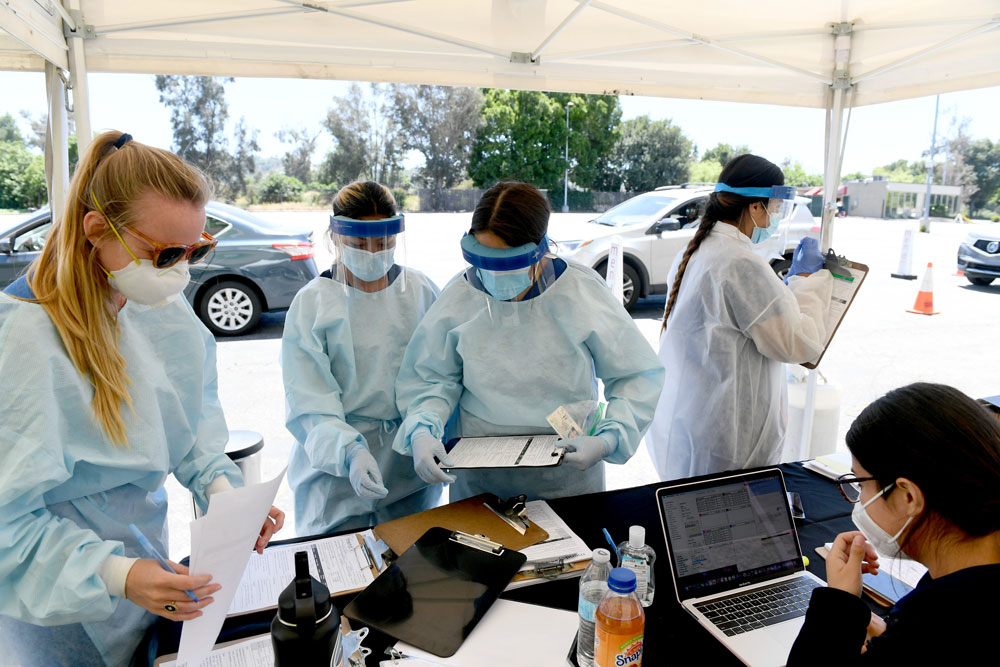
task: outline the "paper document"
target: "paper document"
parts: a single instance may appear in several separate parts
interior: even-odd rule
[[[848,451],[822,456],[812,460],[804,461],[802,464],[805,468],[833,480],[837,479],[842,475],[851,472],[852,460],[851,453]]]
[[[838,269],[831,272],[833,276],[833,286],[830,306],[826,318],[826,338],[824,342],[824,347],[828,345],[838,324],[841,320],[865,274],[860,270],[842,266]]]
[[[498,599],[472,631],[455,655],[449,658],[442,658],[399,641],[394,648],[406,658],[415,658],[430,664],[458,667],[508,667],[512,665],[564,665],[568,649],[578,629],[579,619],[577,611],[568,611]]]
[[[207,655],[201,663],[202,667],[274,667],[274,653],[270,634],[266,634],[244,640],[240,640],[225,643],[214,649]],[[156,661],[156,667],[195,667],[199,662],[180,662],[176,660]]]
[[[183,623],[178,657],[178,661],[196,664],[212,650],[229,609],[236,594],[251,554],[285,472],[270,481],[218,493],[211,496],[208,513],[191,523],[191,551],[189,572],[192,576],[211,574],[214,582],[222,588],[213,595],[214,602],[202,609],[203,616]]]
[[[547,532],[549,536],[548,540],[520,550],[528,559],[520,571],[530,571],[537,563],[562,558],[567,562],[578,562],[591,559],[592,551],[551,508],[546,501],[527,501],[526,506],[528,519]]]
[[[451,467],[455,469],[476,468],[533,467],[541,467],[557,465],[561,462],[564,449],[559,443],[561,439],[556,435],[526,435],[520,436],[463,438],[457,441],[448,453],[449,458],[455,464]]]
[[[309,559],[310,573],[328,588],[332,596],[345,592],[364,588],[374,580],[368,559],[355,533],[294,544],[276,546],[265,549],[263,555],[253,552],[228,612],[230,616],[277,607],[279,593],[295,578],[294,554],[300,551],[306,551]],[[360,535],[373,535],[369,529]]]
[[[927,568],[919,562],[907,559],[900,559],[878,554],[879,570],[880,573],[885,573],[904,583],[914,589],[920,580],[927,572]],[[833,543],[826,543],[825,546],[828,551],[832,549]]]

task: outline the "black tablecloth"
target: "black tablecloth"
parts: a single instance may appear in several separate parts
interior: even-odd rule
[[[656,552],[657,559],[654,565],[656,590],[653,604],[647,609],[643,662],[652,665],[676,661],[680,664],[742,665],[678,604],[674,590],[654,491],[663,483],[626,489],[557,499],[548,501],[553,510],[592,548],[607,545],[601,529],[606,527],[616,542],[626,541],[631,524],[646,527],[646,541]],[[795,521],[803,553],[810,559],[809,571],[825,580],[825,566],[813,549],[832,540],[838,533],[855,529],[850,517],[852,506],[843,499],[835,484],[795,463],[780,465],[788,490],[801,494],[806,519]],[[502,598],[575,611],[578,599],[578,578],[542,583],[504,593]],[[225,641],[269,632],[273,611],[227,620],[219,639]],[[163,621],[153,628],[149,644],[140,650],[143,655],[157,656],[176,652],[180,625]],[[364,645],[374,649],[366,664],[376,667],[385,656],[383,651],[395,641],[373,630]],[[339,596],[333,600],[340,610],[347,605],[352,596]],[[314,536],[273,543],[286,544],[315,539]],[[573,638],[567,637],[567,651]]]

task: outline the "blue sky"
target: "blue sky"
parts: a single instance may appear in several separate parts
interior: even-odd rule
[[[809,173],[822,172],[824,115],[822,110],[751,104],[640,97],[621,97],[625,119],[645,114],[655,119],[670,118],[704,151],[720,142],[749,145],[753,151],[777,163],[787,158],[800,162]],[[284,127],[306,127],[320,132],[321,122],[334,99],[345,92],[350,82],[317,80],[239,78],[226,87],[231,121],[245,115],[249,127],[258,129],[263,156],[280,155],[284,150],[274,134]],[[917,160],[929,146],[934,113],[934,96],[857,108],[851,119],[843,173],[866,172],[899,158]],[[152,75],[120,74],[90,74],[92,124],[95,130],[114,128],[127,131],[144,143],[170,148],[171,134],[168,112],[160,105]],[[938,133],[946,133],[953,118],[968,118],[970,135],[1000,141],[1000,87],[942,94]],[[45,112],[44,76],[38,73],[0,72],[0,115],[9,112],[17,118],[22,109],[38,115]],[[331,147],[329,135],[322,131],[316,161]],[[408,162],[420,161],[414,156]]]

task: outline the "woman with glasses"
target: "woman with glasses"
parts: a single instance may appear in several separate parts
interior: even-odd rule
[[[0,644],[13,650],[13,660],[20,665],[127,665],[155,614],[177,622],[197,618],[219,588],[209,575],[187,576],[187,568],[174,563],[170,573],[146,553],[130,528],[136,527],[160,554],[167,554],[165,477],[172,472],[205,510],[209,495],[243,484],[239,470],[224,454],[228,431],[218,399],[214,340],[180,294],[189,281],[188,265],[207,259],[216,242],[203,232],[209,187],[203,175],[171,153],[133,142],[130,135],[113,131],[98,136],[77,167],[62,216],[56,215],[42,254],[0,299],[0,383],[6,394],[0,406]],[[283,522],[283,513],[272,507],[256,545],[260,551]]]
[[[1000,596],[1000,424],[979,404],[952,387],[919,382],[893,391],[868,406],[851,426],[846,440],[853,457],[853,472],[837,480],[846,499],[853,504],[853,519],[859,530],[838,535],[826,560],[828,588],[815,589],[804,624],[789,656],[788,665],[841,665],[877,661],[881,664],[937,664],[936,660],[952,660],[960,664],[995,663],[996,604]],[[897,601],[885,622],[870,613],[867,605],[860,600],[863,573],[879,571],[878,555],[914,559],[929,568],[915,589]]]

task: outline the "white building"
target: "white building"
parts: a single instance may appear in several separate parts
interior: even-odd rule
[[[924,200],[927,188],[926,183],[904,183],[892,182],[875,177],[864,181],[850,181],[846,183],[848,214],[854,216],[882,218],[921,218],[923,214]],[[931,185],[931,217],[953,217],[958,213],[961,186]]]

